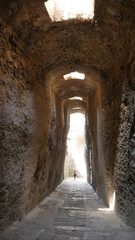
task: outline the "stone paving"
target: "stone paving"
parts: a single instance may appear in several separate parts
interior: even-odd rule
[[[122,220],[118,218],[115,213],[106,208],[101,199],[98,198],[97,195],[91,187],[85,180],[81,179],[76,179],[75,181],[72,179],[68,179],[58,186],[56,190],[25,217],[22,221],[14,223],[13,225],[0,235],[0,240],[135,240],[135,229],[125,224]]]

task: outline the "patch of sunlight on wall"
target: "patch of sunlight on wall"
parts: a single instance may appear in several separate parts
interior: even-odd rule
[[[77,18],[80,19],[92,19],[94,16],[94,8],[95,0],[49,0],[46,2],[44,2],[44,4],[49,14],[52,21],[59,21],[64,20]]]
[[[84,80],[85,76],[85,74],[77,72],[77,71],[73,72],[72,72],[63,76],[65,80],[73,79],[77,79]]]
[[[87,177],[86,172],[85,152],[85,143],[84,130],[85,118],[84,114],[80,113],[72,113],[74,114],[70,114],[70,127],[68,135],[68,156],[70,156],[74,162],[75,168],[77,169],[71,169],[73,170],[77,170],[80,176],[85,178]]]
[[[109,208],[98,208],[98,210],[103,211],[114,211],[115,207],[115,201],[116,197],[115,190],[112,197],[110,200]]]

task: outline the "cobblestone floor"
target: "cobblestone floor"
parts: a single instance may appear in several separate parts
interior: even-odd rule
[[[99,199],[91,187],[84,180],[80,179],[72,180],[74,179],[68,179],[58,186],[56,190],[25,217],[23,221],[15,223],[3,233],[0,236],[0,240],[135,240],[135,229],[127,225],[118,218],[114,212],[107,210],[101,199]]]

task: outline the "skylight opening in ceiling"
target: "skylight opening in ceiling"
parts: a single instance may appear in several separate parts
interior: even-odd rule
[[[81,107],[74,107],[73,110],[81,110]]]
[[[69,100],[82,100],[82,97],[80,97],[74,96],[76,97],[69,98]]]
[[[77,79],[84,80],[85,78],[85,74],[81,73],[80,73],[76,71],[77,72],[72,72],[63,76],[65,80],[73,79]]]
[[[92,19],[94,16],[94,6],[95,0],[49,0],[43,4],[45,5],[45,6],[49,14],[52,21],[59,21],[71,19]]]

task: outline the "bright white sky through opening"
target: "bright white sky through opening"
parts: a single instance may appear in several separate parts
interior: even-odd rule
[[[48,0],[48,1],[44,3],[47,10],[49,14],[52,21],[59,21],[64,20],[77,18],[88,19],[92,19],[94,16],[94,4],[95,0]]]
[[[77,71],[73,72],[72,72],[63,76],[65,80],[73,79],[77,79],[84,80],[85,76],[85,74],[77,72]]]

